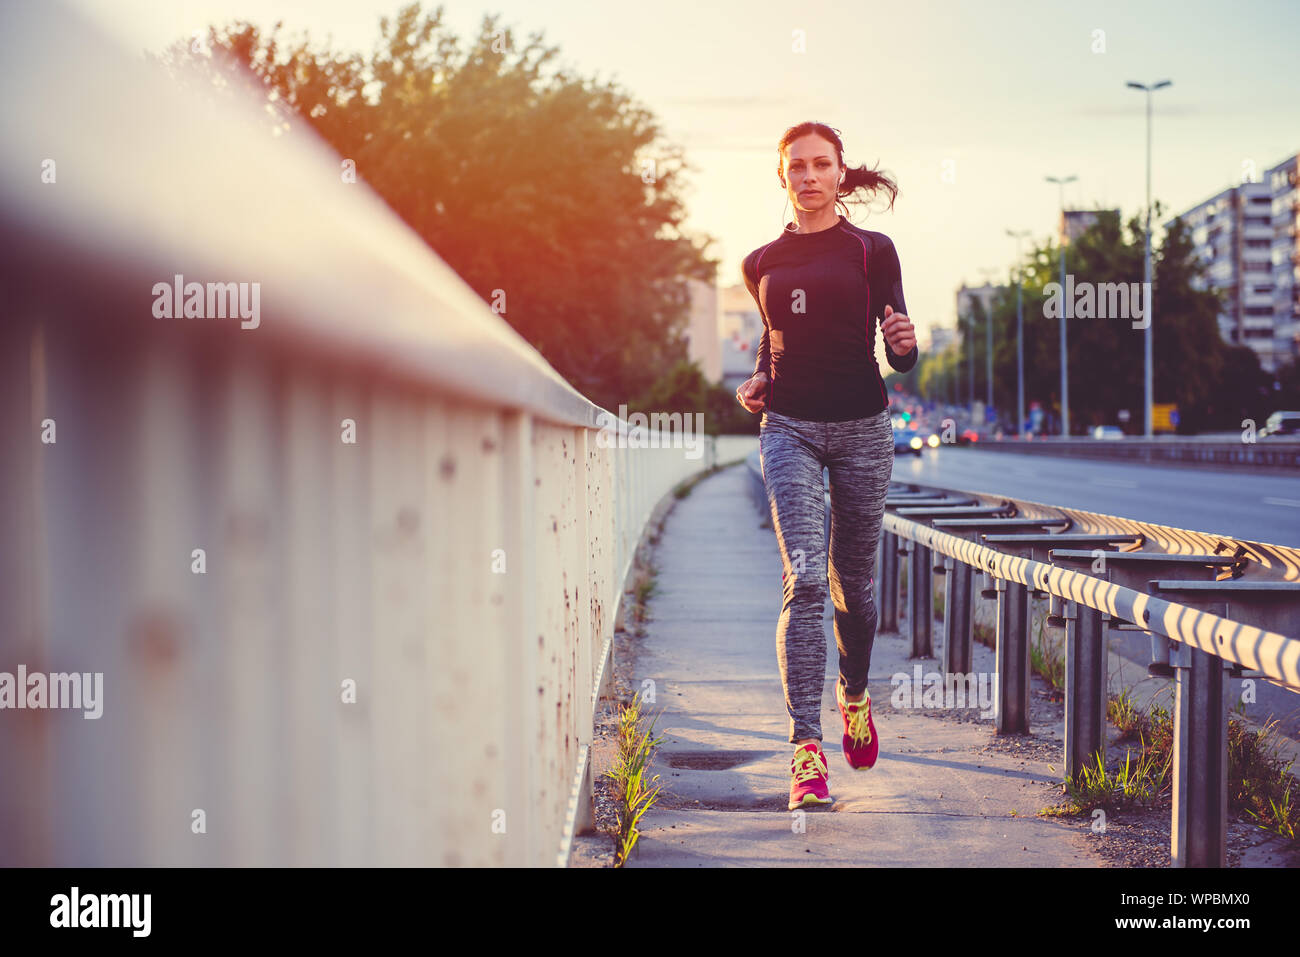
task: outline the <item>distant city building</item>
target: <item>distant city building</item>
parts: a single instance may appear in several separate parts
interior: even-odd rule
[[[716,384],[723,376],[722,348],[719,339],[719,292],[716,284],[692,279],[688,281],[690,299],[690,317],[687,329],[689,359],[697,362],[706,380]]]
[[[1195,256],[1206,266],[1205,279],[1194,280],[1196,288],[1213,288],[1226,294],[1226,302],[1218,317],[1218,327],[1224,342],[1249,345],[1257,354],[1262,368],[1271,374],[1300,355],[1300,244],[1296,238],[1300,221],[1300,178],[1297,174],[1298,155],[1292,155],[1270,168],[1257,180],[1246,180],[1222,191],[1165,223],[1166,230],[1179,218],[1190,227]]]
[[[1067,246],[1095,224],[1101,213],[1106,212],[1118,214],[1119,210],[1062,210],[1061,222],[1058,228],[1058,243]]]
[[[973,302],[977,300],[981,303],[985,317],[991,315],[993,307],[993,301],[996,294],[1002,287],[987,283],[977,287],[969,287],[963,284],[956,293],[956,306],[958,321],[958,329],[954,332],[959,339],[963,338],[968,332],[970,327],[968,321],[971,315]]]
[[[931,327],[929,345],[926,351],[932,355],[939,355],[957,342],[957,333],[955,329],[944,327]]]
[[[722,385],[733,390],[753,374],[757,348],[760,341],[763,327],[761,316],[752,296],[744,285],[736,284],[721,289],[719,294],[720,312],[718,331],[721,357]]]

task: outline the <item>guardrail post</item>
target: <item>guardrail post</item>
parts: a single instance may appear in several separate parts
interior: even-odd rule
[[[887,531],[882,533],[878,595],[880,599],[878,631],[893,633],[898,632],[898,566],[899,546],[898,537],[893,533]]]
[[[1028,591],[1025,585],[1019,582],[998,578],[996,582],[997,596],[996,629],[996,659],[998,698],[996,721],[998,734],[1028,733],[1030,676]]]
[[[909,625],[913,658],[932,657],[932,622],[933,616],[930,549],[926,546],[910,541],[909,563]]]
[[[1105,755],[1106,735],[1105,721],[1108,683],[1107,664],[1107,644],[1103,612],[1074,601],[1065,601],[1066,652],[1065,659],[1065,764],[1067,776],[1078,783],[1081,770],[1098,751]]]
[[[1174,720],[1174,783],[1170,858],[1174,867],[1226,867],[1227,793],[1227,745],[1228,719],[1224,691],[1224,660],[1199,649],[1180,643],[1170,656],[1176,670]]]
[[[910,597],[913,590],[913,584],[914,578],[911,571],[912,559],[915,543],[912,539],[900,537],[897,553],[899,558],[897,579],[898,591],[897,597],[899,618],[899,634],[906,638],[911,632],[911,606]],[[902,582],[904,572],[908,573],[909,579],[905,599]],[[903,635],[903,621],[907,621],[907,633]]]
[[[969,674],[972,670],[972,569],[970,565],[945,555],[944,612],[942,639],[942,667],[945,674]]]

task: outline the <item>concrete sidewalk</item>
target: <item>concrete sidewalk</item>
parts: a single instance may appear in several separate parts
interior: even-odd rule
[[[645,634],[626,679],[636,689],[653,680],[660,746],[653,765],[664,791],[642,819],[640,843],[627,866],[909,865],[930,866],[1100,866],[1103,862],[1085,820],[1034,817],[1039,809],[1060,802],[1062,725],[1052,717],[1060,709],[1035,697],[1033,736],[999,739],[978,711],[898,710],[891,706],[892,674],[938,671],[937,659],[910,660],[905,642],[894,633],[877,635],[870,684],[882,753],[874,769],[850,770],[841,751],[841,722],[834,698],[837,659],[829,600],[824,624],[828,650],[822,726],[833,804],[798,814],[787,810],[792,746],[776,658],[775,629],[781,605],[781,563],[772,528],[756,510],[746,469],[738,465],[702,481],[670,512],[655,552],[658,575]],[[993,673],[993,651],[976,643],[974,670]],[[1035,677],[1036,693],[1048,686]]]

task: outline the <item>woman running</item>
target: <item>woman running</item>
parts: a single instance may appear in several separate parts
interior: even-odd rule
[[[906,313],[898,255],[887,235],[856,227],[836,211],[837,202],[859,189],[887,191],[892,209],[897,184],[873,169],[845,167],[839,131],[820,123],[806,122],[788,129],[779,142],[778,177],[794,207],[797,223],[787,223],[780,237],[748,254],[742,265],[743,278],[759,309],[764,325],[753,376],[737,389],[737,398],[751,414],[761,411],[760,462],[783,564],[783,604],[776,631],[776,649],[790,721],[790,742],[795,744],[789,807],[831,803],[820,721],[827,653],[822,617],[828,588],[834,605],[834,631],[839,653],[836,698],[843,721],[842,749],[850,768],[871,768],[880,747],[871,714],[868,675],[878,616],[873,597],[874,566],[894,456],[893,432],[886,389],[875,357],[874,323],[880,321],[889,365],[900,373],[912,369],[919,357],[913,326]],[[822,468],[829,469],[831,520],[828,562]]]

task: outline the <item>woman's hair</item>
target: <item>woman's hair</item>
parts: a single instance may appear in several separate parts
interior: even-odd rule
[[[889,208],[892,208],[898,190],[897,183],[876,169],[869,169],[865,166],[847,167],[844,162],[842,141],[837,130],[823,123],[808,121],[789,128],[782,136],[778,148],[778,172],[784,179],[784,163],[789,146],[796,140],[808,134],[815,134],[832,143],[835,148],[839,165],[845,168],[844,180],[837,188],[837,204],[844,206],[847,213],[848,208],[843,199],[854,195],[860,189],[866,189],[869,200],[879,189],[889,194]]]

